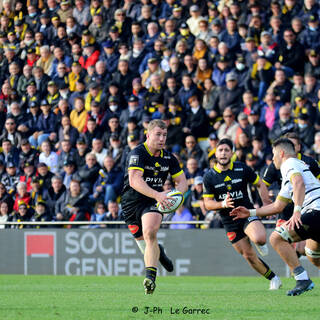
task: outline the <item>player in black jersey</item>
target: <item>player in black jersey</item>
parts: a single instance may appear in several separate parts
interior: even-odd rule
[[[248,196],[247,186],[249,183],[257,186],[262,200],[264,203],[268,202],[268,192],[264,183],[260,181],[259,176],[245,164],[240,162],[231,162],[233,145],[230,139],[222,139],[218,144],[216,154],[217,164],[204,175],[204,203],[207,210],[215,210],[219,211],[227,236],[235,250],[242,255],[251,267],[270,281],[270,290],[275,290],[281,288],[281,281],[263,260],[258,257],[251,245],[250,240],[258,245],[266,245],[266,233],[263,225],[258,217],[250,217],[250,219],[242,219],[235,221],[229,216],[232,208],[245,205],[254,208]]]
[[[305,155],[301,153],[301,144],[298,134],[291,132],[284,135],[284,138],[288,139],[293,143],[295,150],[298,159],[303,161],[309,166],[310,170],[314,176],[318,179],[320,178],[320,168],[316,160],[311,157]],[[273,183],[277,183],[279,188],[281,187],[282,179],[280,170],[276,169],[273,161],[268,167],[264,173],[263,180],[268,187]],[[289,203],[282,212],[278,214],[278,218],[277,220],[276,227],[278,227],[282,224],[290,219],[292,215],[293,211],[293,203]],[[305,255],[305,241],[301,241],[294,244],[295,248],[297,252],[298,256]]]
[[[165,123],[160,120],[154,120],[149,123],[147,133],[147,138],[145,142],[131,151],[128,156],[123,189],[121,199],[121,204],[125,219],[129,229],[133,235],[141,251],[144,255],[146,270],[146,277],[143,284],[145,289],[145,294],[152,294],[155,288],[155,280],[156,278],[158,259],[168,271],[173,271],[173,264],[165,254],[162,246],[158,245],[157,239],[157,235],[162,219],[162,213],[159,212],[156,205],[157,202],[165,207],[170,207],[170,197],[167,196],[168,191],[163,191],[163,186],[167,178],[168,174],[170,174],[175,183],[175,188],[183,193],[187,191],[188,186],[184,172],[182,171],[176,158],[170,153],[164,149],[167,135],[167,128]]]

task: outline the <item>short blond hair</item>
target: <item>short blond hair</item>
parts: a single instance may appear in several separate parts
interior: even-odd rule
[[[167,129],[167,126],[164,121],[163,121],[159,119],[155,119],[151,121],[150,122],[148,125],[148,129],[147,127],[148,132],[152,131],[155,127],[159,127],[161,129]]]

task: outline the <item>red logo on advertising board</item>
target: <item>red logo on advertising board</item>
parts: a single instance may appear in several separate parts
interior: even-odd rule
[[[26,255],[29,256],[54,256],[54,235],[38,235],[34,234],[32,235],[26,235]]]

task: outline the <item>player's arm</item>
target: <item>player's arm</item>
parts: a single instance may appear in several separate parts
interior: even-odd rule
[[[236,208],[231,211],[230,215],[234,217],[234,221],[235,220],[242,218],[247,218],[251,216],[255,216],[262,217],[273,215],[282,212],[283,210],[291,200],[289,199],[278,196],[275,202],[257,209],[250,209],[250,210],[246,208],[241,206]]]
[[[226,198],[222,201],[216,201],[211,194],[204,194],[203,197],[204,201],[204,205],[207,210],[219,210],[229,208],[234,208],[234,202],[229,193],[228,192]]]
[[[167,192],[159,192],[153,189],[144,181],[143,176],[143,171],[139,169],[130,169],[130,167],[128,171],[129,177],[129,183],[131,187],[140,193],[150,198],[153,198],[163,206],[166,207],[170,207],[171,204],[166,200],[169,199],[166,195]]]
[[[293,189],[293,193],[294,209],[292,217],[290,219],[287,224],[288,224],[289,230],[291,229],[293,230],[296,225],[298,229],[302,225],[301,218],[301,211],[305,196],[305,186],[302,175],[298,173],[294,173],[296,174],[291,175],[290,180],[292,184]]]
[[[176,189],[181,192],[184,193],[188,190],[188,185],[186,177],[184,172],[181,173],[175,176],[173,176],[173,180],[175,184],[175,189]]]
[[[265,183],[264,183],[260,178],[256,184],[256,186],[258,190],[260,197],[264,205],[267,205],[271,203],[270,197],[269,196],[267,187]]]

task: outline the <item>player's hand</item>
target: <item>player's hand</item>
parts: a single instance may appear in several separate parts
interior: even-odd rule
[[[227,195],[222,204],[222,207],[225,208],[234,208],[234,202],[229,192],[227,192]]]
[[[167,191],[159,192],[156,198],[156,199],[159,204],[160,205],[165,208],[170,209],[171,205],[171,203],[170,199],[174,199],[172,197],[168,197],[167,194],[171,190]]]
[[[232,219],[234,220],[245,218],[248,218],[250,215],[250,213],[248,209],[242,206],[241,206],[234,209],[230,212],[230,216],[231,216],[235,217]]]
[[[299,229],[302,225],[301,216],[301,212],[297,211],[295,211],[292,216],[285,224],[288,228],[290,230],[294,230],[295,226]]]

